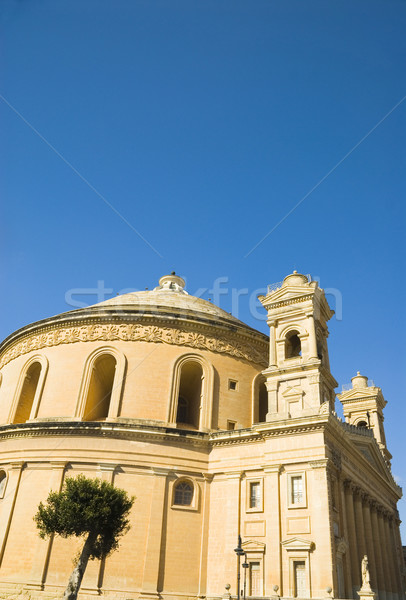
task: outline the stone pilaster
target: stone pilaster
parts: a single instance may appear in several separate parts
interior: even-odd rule
[[[281,543],[281,528],[280,489],[280,465],[264,466],[264,497],[265,501],[264,510],[268,516],[267,521],[266,539],[265,572],[265,588],[264,592],[265,596],[270,596],[273,592],[273,585],[279,585],[279,594],[283,595],[283,583],[281,554],[282,550]]]
[[[46,540],[42,540],[38,538],[36,550],[31,570],[30,579],[27,585],[28,588],[33,589],[38,589],[42,590],[44,586],[53,544],[54,534]],[[65,461],[52,461],[50,464],[50,472],[49,491],[60,492],[63,482],[65,469],[66,465]]]
[[[204,479],[203,492],[202,517],[201,539],[201,543],[199,567],[199,589],[198,596],[202,597],[206,595],[207,579],[207,564],[208,542],[208,535],[209,529],[208,525],[209,521],[210,493],[210,485],[214,475],[208,474],[203,474]]]
[[[167,505],[165,501],[168,492],[167,487],[168,476],[170,472],[166,469],[153,468],[154,485],[151,499],[149,521],[149,526],[146,544],[145,552],[143,576],[140,598],[159,598],[159,590],[158,590],[160,575],[160,559],[163,529],[165,520],[164,516]]]
[[[24,462],[12,462],[8,474],[8,479],[7,486],[4,497],[2,500],[3,506],[3,513],[4,517],[0,524],[0,568],[2,562],[7,542],[15,505],[20,483],[22,471],[25,464]]]

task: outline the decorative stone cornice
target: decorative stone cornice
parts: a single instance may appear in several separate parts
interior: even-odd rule
[[[222,332],[217,335],[207,335],[204,326],[187,328],[178,328],[153,324],[105,322],[99,323],[90,320],[73,325],[59,324],[54,323],[52,327],[37,331],[15,340],[9,347],[5,346],[0,359],[0,369],[12,360],[26,353],[64,344],[83,342],[139,341],[184,346],[225,354],[262,365],[267,365],[266,350],[266,345],[253,339],[252,343],[248,336],[241,335],[234,332]],[[259,349],[263,344],[264,352]]]
[[[313,294],[307,294],[309,295],[305,295],[298,297],[292,298],[268,304],[265,305],[268,310],[282,307],[307,301],[308,300],[312,300],[313,296]]]

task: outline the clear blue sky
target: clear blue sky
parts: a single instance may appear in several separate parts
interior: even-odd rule
[[[30,322],[70,309],[65,294],[73,288],[94,288],[101,279],[114,295],[124,289],[153,287],[160,276],[174,269],[186,277],[189,291],[212,287],[218,277],[228,278],[222,288],[250,291],[240,296],[237,316],[266,332],[266,325],[254,318],[248,304],[249,294],[269,283],[278,281],[295,268],[319,278],[323,287],[337,290],[328,299],[342,298],[342,318],[332,320],[329,340],[332,372],[342,386],[360,369],[382,387],[389,404],[385,410],[388,445],[394,455],[393,472],[406,487],[404,452],[405,402],[405,204],[406,46],[406,3],[397,1],[189,0],[108,0],[3,0],[0,7],[1,59],[0,107],[1,145],[1,253],[0,338]],[[219,297],[221,307],[233,311],[231,291]],[[321,181],[315,190],[276,228],[289,211]],[[96,303],[90,294],[81,300]],[[125,218],[120,218],[101,197]],[[266,239],[248,254],[271,229]]]

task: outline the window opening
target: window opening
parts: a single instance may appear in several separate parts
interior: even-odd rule
[[[111,354],[105,354],[98,357],[94,363],[90,380],[83,419],[86,421],[98,421],[106,419],[108,416],[113,388],[116,369],[116,360]]]
[[[178,424],[186,425],[195,429],[199,429],[200,423],[200,416],[202,397],[202,386],[203,372],[202,367],[198,362],[190,361],[184,364],[181,369],[180,378],[177,412],[176,420]]]
[[[37,389],[42,367],[39,362],[35,362],[30,365],[25,376],[13,422],[15,424],[25,423],[30,417]]]
[[[291,476],[291,504],[302,504],[304,500],[303,487],[303,476]]]
[[[259,508],[261,504],[261,491],[260,482],[250,482],[250,490],[249,507],[252,508]]]
[[[190,506],[192,502],[193,494],[193,487],[190,483],[186,482],[181,482],[176,485],[175,490],[174,503],[175,505]]]
[[[299,357],[302,355],[301,342],[299,335],[297,331],[292,331],[286,336],[285,345],[285,358]]]
[[[237,388],[238,382],[235,380],[231,380],[230,378],[229,383],[229,390],[237,390]]]

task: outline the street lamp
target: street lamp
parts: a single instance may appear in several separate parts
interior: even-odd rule
[[[244,550],[242,548],[242,542],[240,534],[238,537],[238,546],[234,550],[237,556],[237,599],[240,600],[240,557],[245,554]]]
[[[243,596],[244,600],[246,600],[246,587],[247,569],[249,568],[249,564],[247,560],[247,555],[245,552],[245,558],[243,563],[242,566],[244,569],[244,588]]]

